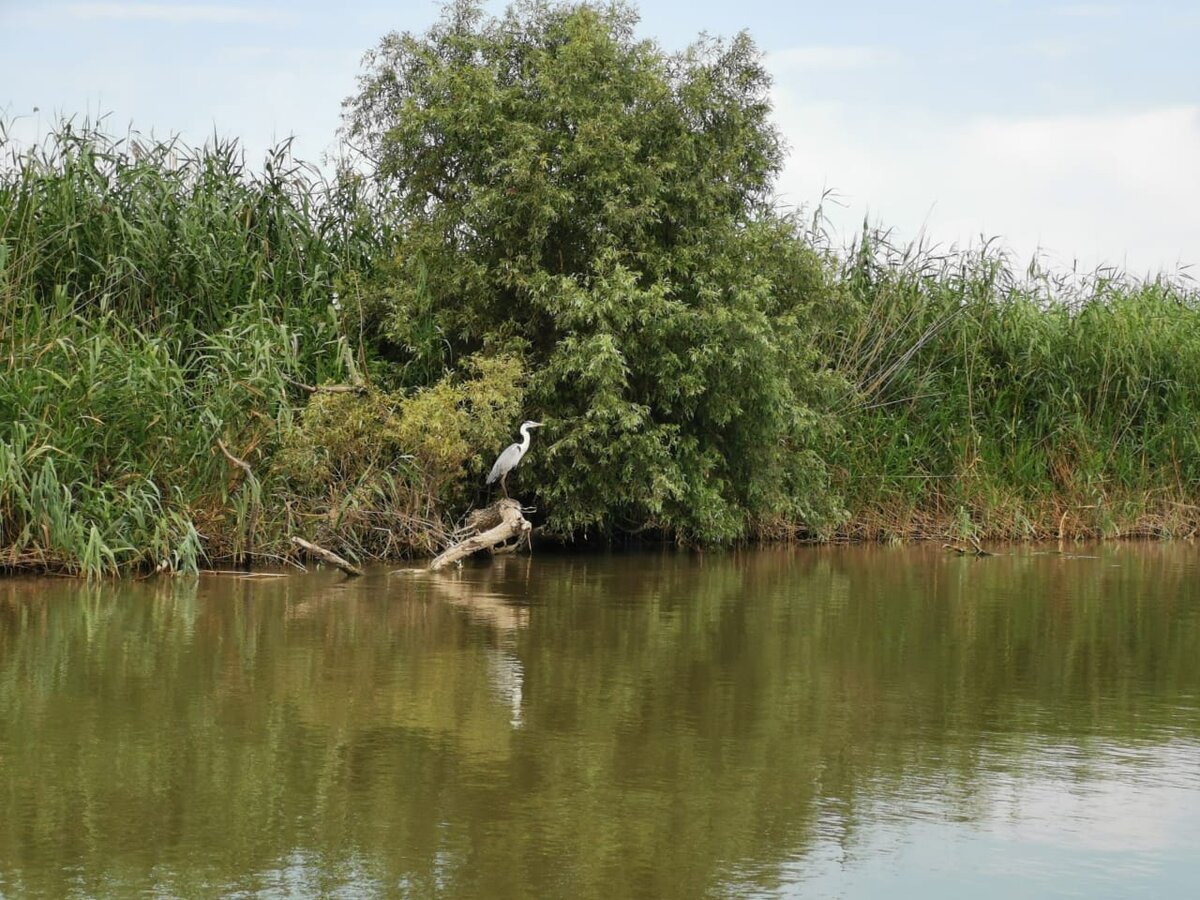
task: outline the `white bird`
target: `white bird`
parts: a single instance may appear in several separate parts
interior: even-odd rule
[[[494,464],[486,480],[486,484],[490,485],[499,479],[505,498],[507,495],[505,480],[508,473],[515,468],[529,449],[531,438],[530,429],[541,427],[543,423],[530,420],[524,422],[520,427],[520,432],[523,438],[521,442],[511,444],[501,452]]]

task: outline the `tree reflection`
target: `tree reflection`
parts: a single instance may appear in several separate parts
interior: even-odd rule
[[[1107,747],[1132,747],[1147,755],[1200,735],[1200,603],[1191,550],[1151,546],[1100,551],[1097,561],[1028,554],[982,560],[949,558],[929,550],[808,548],[725,555],[507,559],[442,578],[371,573],[359,582],[323,574],[270,580],[212,579],[90,586],[54,581],[0,581],[0,792],[7,800],[0,831],[0,893],[117,893],[149,888],[182,894],[296,887],[318,895],[349,883],[391,891],[489,896],[583,894],[677,896],[771,888],[820,841],[852,853],[865,827],[883,810],[973,821],[994,807],[997,778],[1023,778],[1049,747],[1070,747],[1072,764],[1054,777],[1085,783],[1106,765]]]

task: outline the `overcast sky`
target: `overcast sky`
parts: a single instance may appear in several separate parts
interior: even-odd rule
[[[831,210],[834,224],[847,235],[867,216],[907,239],[923,231],[938,243],[977,243],[980,235],[999,236],[1023,260],[1039,249],[1056,266],[1118,264],[1140,274],[1200,262],[1200,4],[1192,0],[1092,3],[1032,2],[1028,0],[862,0],[852,3],[745,0],[647,0],[640,4],[643,34],[671,49],[683,47],[701,31],[729,35],[746,28],[765,52],[775,79],[775,111],[792,151],[780,187],[784,202],[811,205],[829,188],[843,205]],[[214,132],[239,137],[254,156],[277,139],[294,133],[297,155],[314,160],[333,145],[342,99],[353,91],[362,54],[388,30],[424,30],[439,14],[437,2],[223,0],[219,2],[69,2],[0,0],[0,109],[23,139],[44,131],[57,114],[110,113],[110,127],[201,140]]]

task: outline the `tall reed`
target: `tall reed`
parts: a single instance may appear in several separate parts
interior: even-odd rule
[[[993,246],[941,254],[922,246],[893,247],[885,235],[867,234],[841,263],[840,279],[851,300],[839,328],[828,333],[828,356],[856,387],[842,415],[844,430],[831,451],[849,513],[846,533],[870,537],[941,534],[1022,538],[1092,535],[1191,533],[1200,521],[1200,446],[1194,424],[1200,420],[1200,295],[1184,275],[1141,280],[1105,269],[1081,276],[1051,273],[1034,264],[1021,270]]]
[[[220,141],[195,149],[174,141],[115,140],[95,124],[66,122],[37,146],[23,149],[0,137],[0,460],[0,565],[53,567],[94,575],[152,563],[194,569],[201,549],[219,553],[227,541],[230,482],[227,462],[212,449],[218,438],[256,459],[290,421],[296,393],[291,381],[310,383],[342,377],[350,356],[332,300],[337,274],[348,261],[360,262],[372,237],[346,228],[347,185],[331,185],[313,169],[292,161],[287,143],[269,152],[259,172],[247,168],[237,143]]]

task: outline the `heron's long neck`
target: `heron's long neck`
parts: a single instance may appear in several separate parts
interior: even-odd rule
[[[530,428],[528,425],[524,425],[519,429],[523,439],[520,445],[520,451],[522,456],[526,453],[530,445],[531,439]]]

